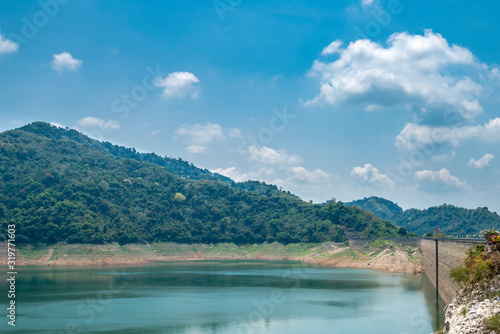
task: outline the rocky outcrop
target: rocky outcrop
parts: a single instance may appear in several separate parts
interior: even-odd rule
[[[454,334],[483,333],[500,334],[486,329],[484,325],[484,319],[496,315],[500,314],[500,276],[485,287],[479,287],[470,293],[466,294],[461,294],[457,297],[449,304],[445,307],[445,326],[444,331],[437,333]]]

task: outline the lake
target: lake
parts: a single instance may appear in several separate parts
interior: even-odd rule
[[[19,267],[16,288],[17,317],[15,330],[7,325],[6,310],[7,284],[1,282],[2,295],[0,332],[33,333],[230,333],[312,333],[428,334],[444,322],[440,312],[445,305],[436,299],[432,285],[424,275],[395,274],[370,270],[321,267],[293,262],[227,261],[184,261],[135,266],[105,267]]]

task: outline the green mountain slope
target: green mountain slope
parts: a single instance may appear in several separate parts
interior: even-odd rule
[[[19,129],[0,133],[0,222],[5,229],[8,223],[16,223],[18,241],[26,243],[52,243],[61,241],[87,243],[118,242],[122,243],[164,241],[191,243],[198,242],[225,242],[246,243],[279,241],[283,243],[300,242],[343,241],[349,236],[396,236],[400,229],[361,209],[348,207],[339,202],[331,201],[322,205],[307,203],[292,195],[279,191],[276,187],[257,182],[238,184],[181,161],[173,162],[167,158],[153,162],[132,150],[98,142],[72,130],[56,128],[46,123],[37,122]],[[170,171],[182,166],[178,176]],[[123,158],[127,151],[132,154],[132,158]]]
[[[35,122],[18,129],[20,130],[52,139],[70,139],[76,142],[90,147],[95,150],[113,155],[118,158],[124,158],[153,163],[163,167],[170,172],[186,178],[197,180],[220,180],[229,183],[234,183],[231,179],[219,174],[213,173],[205,169],[201,169],[181,159],[177,159],[166,157],[162,157],[153,153],[139,153],[133,148],[128,148],[112,144],[108,142],[101,142],[90,138],[79,132],[72,129],[61,129],[43,122]]]
[[[369,211],[373,213],[378,217],[382,219],[391,221],[395,217],[399,215],[403,212],[402,208],[395,203],[385,199],[378,197],[370,197],[346,203],[345,204],[349,206],[357,205],[359,207],[365,210]]]
[[[435,228],[439,228],[441,233],[453,236],[467,236],[480,235],[482,231],[492,228],[498,230],[500,227],[500,217],[497,213],[489,211],[488,208],[468,209],[445,204],[438,206],[422,210],[416,209],[409,209],[404,211],[396,204],[388,200],[377,197],[372,197],[347,203],[345,204],[351,206],[356,205],[366,210],[370,211],[382,219],[386,219],[397,225],[407,228],[410,231],[422,235],[433,232]]]

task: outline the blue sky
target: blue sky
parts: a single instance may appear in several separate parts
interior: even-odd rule
[[[447,203],[471,208],[487,206],[494,211],[500,211],[500,67],[500,26],[498,1],[357,0],[345,1],[261,1],[231,0],[209,1],[115,1],[43,0],[39,1],[0,1],[0,130],[12,129],[37,120],[78,129],[95,138],[192,162],[197,166],[219,172],[237,180],[256,179],[275,184],[298,195],[305,200],[320,202],[333,198],[344,201],[375,195],[393,200],[405,208],[420,208]]]

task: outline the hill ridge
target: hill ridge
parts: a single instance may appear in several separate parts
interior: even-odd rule
[[[96,243],[113,242],[126,243],[159,241],[188,243],[207,242],[261,243],[278,241],[282,243],[301,242],[345,241],[348,236],[396,236],[401,229],[359,208],[351,208],[340,202],[330,201],[321,205],[308,203],[291,194],[279,191],[276,187],[257,182],[237,184],[216,178],[198,180],[173,173],[154,162],[118,157],[110,153],[105,145],[74,130],[60,129],[43,122],[35,122],[21,128],[0,133],[0,170],[3,181],[0,185],[0,223],[3,227],[12,222],[18,227],[17,238],[20,243],[54,243],[63,241],[74,243]],[[189,165],[195,176],[199,168]]]
[[[389,200],[382,198],[373,196],[371,197],[345,203],[347,206],[357,206],[373,213],[378,217],[382,219],[386,219],[399,226],[404,227],[410,231],[422,235],[430,233],[432,234],[435,228],[439,228],[441,233],[449,235],[465,237],[478,236],[485,230],[492,228],[497,230],[500,229],[500,216],[495,212],[489,211],[487,207],[479,207],[475,209],[469,209],[448,204],[444,204],[423,209],[412,209],[403,210],[395,203]]]

